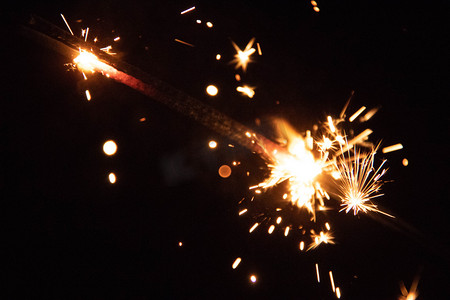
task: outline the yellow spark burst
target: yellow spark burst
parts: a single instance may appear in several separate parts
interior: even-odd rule
[[[235,89],[239,92],[240,92],[245,95],[249,97],[249,98],[253,98],[255,92],[253,87],[251,87],[244,85],[246,86],[239,86]]]
[[[270,176],[263,182],[256,186],[266,190],[287,180],[289,187],[289,193],[284,194],[283,198],[300,208],[305,208],[315,217],[315,199],[322,194],[316,191],[321,190],[320,186],[316,181],[316,177],[323,172],[323,164],[321,160],[316,160],[312,152],[307,147],[303,137],[299,134],[291,127],[286,122],[279,121],[280,130],[285,133],[288,140],[287,147],[288,152],[276,152],[273,154],[274,162],[267,165],[270,170]]]
[[[235,68],[237,69],[242,66],[242,69],[245,73],[248,64],[251,60],[250,61],[250,56],[257,50],[253,48],[252,48],[255,38],[252,38],[246,46],[244,50],[242,51],[233,41],[232,44],[235,49],[237,53],[235,56],[235,59],[231,62],[236,64]]]
[[[315,249],[316,248],[321,244],[323,243],[328,244],[334,244],[334,237],[333,237],[331,232],[324,232],[322,231],[318,234],[312,233],[311,238],[313,241],[309,246],[307,250]]]
[[[341,200],[343,208],[339,211],[345,210],[347,214],[351,209],[355,215],[362,211],[366,213],[369,211],[379,212],[391,217],[394,217],[377,209],[377,206],[371,202],[372,199],[382,195],[378,192],[383,183],[380,179],[385,173],[387,169],[382,169],[385,162],[385,159],[377,169],[374,168],[374,161],[376,152],[376,148],[367,154],[361,154],[359,149],[354,149],[352,154],[349,149],[347,158],[343,155],[336,166],[340,173],[340,183],[339,188],[341,193],[339,196]]]
[[[410,290],[408,291],[404,283],[405,282],[401,282],[400,284],[401,294],[398,299],[401,300],[414,300],[418,298],[419,293],[417,289],[418,283],[418,279],[416,278],[412,284]]]

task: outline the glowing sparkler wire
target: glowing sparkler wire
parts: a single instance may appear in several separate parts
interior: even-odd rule
[[[74,58],[82,52],[92,53],[96,58],[91,61],[93,70],[104,74],[118,82],[126,85],[184,115],[230,139],[245,147],[269,161],[273,160],[272,153],[287,152],[284,148],[242,124],[236,121],[212,107],[207,105],[199,100],[188,95],[166,83],[137,68],[118,59],[102,52],[99,48],[89,44],[85,41],[74,36],[62,29],[37,16],[32,16],[24,30],[25,34],[31,38],[48,46],[61,54]],[[88,51],[80,49],[90,49]]]

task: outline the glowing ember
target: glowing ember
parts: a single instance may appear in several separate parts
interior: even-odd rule
[[[220,176],[220,177],[224,178],[228,178],[231,174],[232,173],[231,168],[227,165],[223,165],[219,168],[218,172]]]
[[[116,175],[114,173],[110,173],[108,176],[108,178],[111,184],[114,184],[116,181]]]
[[[210,140],[208,144],[209,148],[214,149],[217,147],[217,142],[213,140]]]
[[[103,148],[104,153],[109,156],[114,155],[117,151],[117,146],[115,142],[111,140],[109,140],[104,143]]]
[[[243,71],[246,71],[247,66],[250,61],[250,57],[256,50],[252,47],[255,39],[253,37],[246,46],[244,50],[242,51],[233,41],[232,44],[235,49],[237,53],[235,56],[235,59],[231,62],[236,64],[235,68],[237,69],[241,66]]]
[[[235,269],[237,268],[241,261],[241,258],[240,257],[236,258],[236,259],[232,265],[232,268]]]
[[[258,278],[254,275],[252,275],[250,276],[250,280],[252,283],[256,283],[257,279]]]
[[[212,96],[216,96],[218,93],[218,89],[217,87],[213,85],[209,85],[208,87],[207,85],[206,91],[208,95]]]
[[[320,276],[318,264],[316,262],[315,266],[316,270],[317,282],[320,283]]]
[[[245,95],[249,97],[249,98],[253,98],[253,97],[255,93],[253,89],[253,88],[246,86],[239,86],[235,89],[239,92],[240,92]]]

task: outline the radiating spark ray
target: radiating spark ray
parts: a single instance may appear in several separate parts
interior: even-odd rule
[[[250,229],[249,232],[252,233],[259,225],[259,223],[255,223]]]
[[[329,274],[331,285],[333,292],[336,292],[334,281],[333,274],[331,270],[330,269]]]
[[[235,269],[237,268],[241,261],[241,258],[239,257],[237,258],[236,258],[232,265],[232,268]]]
[[[339,300],[341,297],[341,292],[339,287],[336,287],[336,296]]]
[[[284,234],[286,237],[289,233],[290,228],[288,225],[285,229]]]
[[[86,42],[88,37],[89,31],[89,27],[87,27],[85,32],[84,39],[85,37],[85,42]]]
[[[245,95],[249,97],[249,98],[253,98],[253,97],[255,93],[252,87],[246,86],[239,86],[235,89],[239,92],[240,92]]]
[[[194,6],[192,7],[187,9],[181,12],[180,14],[185,14],[189,12],[194,10],[196,7]]]
[[[60,14],[62,18],[65,23],[65,24],[69,30],[72,36],[73,35],[74,35],[72,30],[69,25],[66,19],[62,13]]]
[[[354,90],[352,90],[350,95],[340,114],[339,118],[342,119],[345,117],[345,113],[350,102],[354,94]]]
[[[329,126],[331,132],[334,133],[336,132],[335,125],[334,127],[333,121],[331,116],[328,116],[327,118],[328,122],[328,126]]]
[[[194,45],[187,42],[183,41],[179,39],[175,39],[173,40],[177,42],[191,47],[195,47]]]
[[[246,214],[245,213],[249,210],[246,209],[244,209],[240,211],[239,214],[240,215]]]
[[[91,100],[91,95],[89,90],[85,90],[86,99],[89,101]]]
[[[315,265],[316,270],[317,282],[320,283],[320,276],[318,264],[317,262]]]
[[[380,108],[374,108],[370,110],[365,114],[365,115],[360,118],[360,122],[365,122],[372,118],[376,113],[379,109]]]
[[[363,106],[357,111],[349,118],[349,122],[353,122],[366,108],[367,107]]]
[[[237,69],[242,66],[242,69],[245,73],[248,64],[251,60],[250,61],[250,56],[256,51],[252,46],[254,42],[255,38],[252,38],[246,46],[244,50],[242,51],[233,41],[232,44],[236,51],[235,59],[231,62],[236,64],[235,68]]]
[[[396,144],[389,146],[385,147],[382,149],[382,153],[387,153],[403,149],[403,145],[399,143],[397,144]]]

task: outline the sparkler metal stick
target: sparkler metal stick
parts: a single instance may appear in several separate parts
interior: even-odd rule
[[[277,152],[287,152],[285,149],[262,135],[257,133],[214,108],[188,95],[166,83],[137,68],[118,59],[106,54],[96,47],[37,16],[32,16],[27,25],[23,27],[26,35],[39,42],[43,43],[61,54],[74,58],[79,55],[82,49],[89,49],[90,53],[98,57],[95,62],[91,62],[92,71],[98,71],[119,82],[126,85],[184,115],[213,130],[245,147],[269,161],[273,160],[272,153]]]

